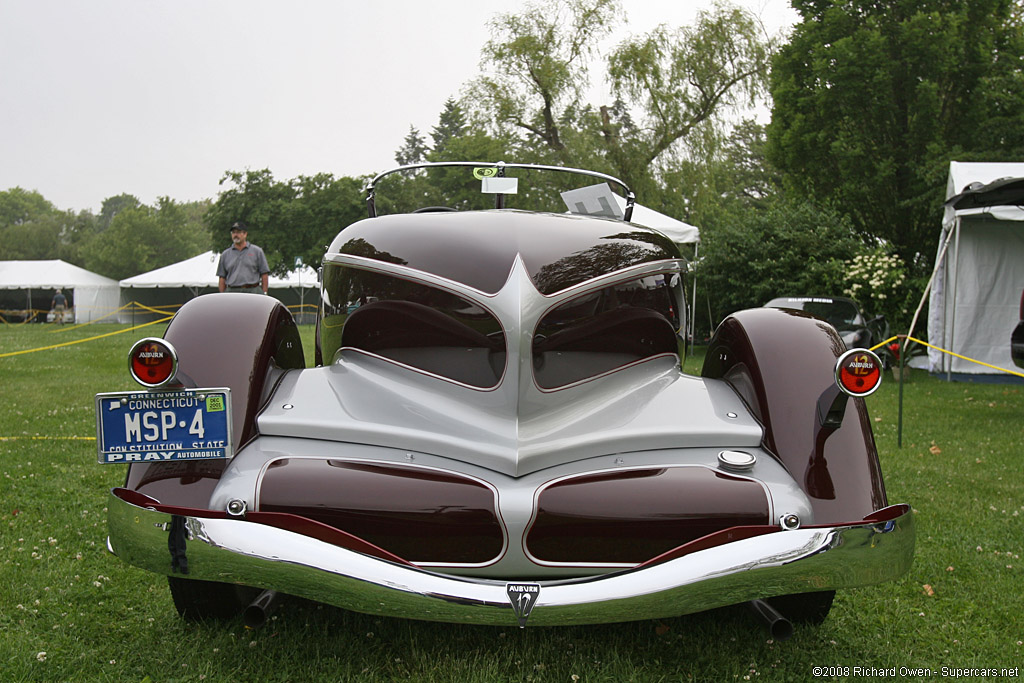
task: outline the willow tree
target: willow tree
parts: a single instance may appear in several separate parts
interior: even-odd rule
[[[626,40],[603,57],[613,102],[587,103],[591,64],[599,57],[600,43],[623,18],[616,0],[560,0],[552,3],[528,5],[521,14],[501,14],[491,21],[492,37],[483,48],[482,75],[472,85],[469,98],[475,122],[496,131],[518,133],[525,146],[548,160],[569,165],[583,165],[617,174],[636,188],[651,189],[667,153],[702,125],[718,121],[731,106],[749,104],[765,90],[771,44],[755,17],[744,10],[723,3],[698,13],[694,25],[672,29],[662,25],[648,34]]]

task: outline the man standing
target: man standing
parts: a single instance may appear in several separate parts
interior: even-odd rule
[[[51,307],[54,312],[54,323],[63,324],[67,301],[65,295],[62,294],[62,290],[58,288],[53,298]]]
[[[219,291],[247,292],[267,294],[268,289],[269,267],[263,250],[258,246],[247,242],[247,227],[244,223],[236,222],[230,228],[232,245],[221,254],[217,270]]]

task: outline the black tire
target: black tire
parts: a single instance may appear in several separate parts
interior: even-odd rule
[[[819,625],[826,619],[831,609],[835,595],[835,591],[821,591],[772,597],[767,600],[781,615],[794,623],[801,623]]]
[[[187,621],[224,620],[233,618],[240,614],[259,593],[258,589],[224,583],[187,579],[172,576],[168,576],[169,587],[174,604],[180,616]]]

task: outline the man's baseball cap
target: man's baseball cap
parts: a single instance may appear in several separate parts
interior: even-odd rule
[[[231,225],[230,230],[233,231],[238,230],[247,232],[248,228],[246,224],[242,222],[236,222]]]

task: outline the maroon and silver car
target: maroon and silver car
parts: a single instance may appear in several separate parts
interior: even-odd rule
[[[881,363],[869,350],[847,350],[833,326],[799,312],[765,308],[739,312],[722,322],[712,339],[699,377],[681,371],[687,261],[663,233],[631,222],[634,200],[624,183],[601,173],[523,164],[444,163],[418,166],[478,178],[497,208],[376,215],[379,175],[368,186],[369,217],[341,229],[324,256],[314,362],[308,367],[291,314],[273,298],[239,294],[202,295],[183,306],[160,339],[142,339],[131,352],[131,372],[145,390],[97,395],[99,461],[128,464],[125,485],[109,493],[109,548],[126,563],[168,576],[175,605],[184,617],[228,616],[245,611],[256,624],[278,591],[365,613],[444,622],[523,626],[583,624],[670,617],[748,601],[785,635],[789,619],[823,620],[837,589],[885,582],[901,576],[912,562],[914,530],[910,507],[888,502],[865,402],[881,381]],[[624,204],[587,215],[581,203],[554,213],[513,209],[518,176],[540,172],[621,187]]]

